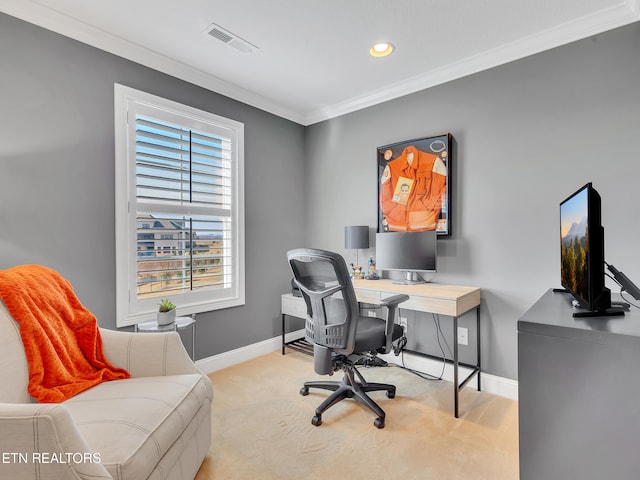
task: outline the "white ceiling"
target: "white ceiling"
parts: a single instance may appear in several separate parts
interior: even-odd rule
[[[307,125],[413,92],[636,21],[640,20],[640,0],[90,0],[0,0],[0,11],[191,82],[302,124]],[[212,22],[258,47],[254,53],[243,54],[206,33]],[[377,41],[391,41],[397,48],[391,57],[373,58],[367,51]]]

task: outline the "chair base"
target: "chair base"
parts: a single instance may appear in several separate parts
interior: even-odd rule
[[[384,367],[388,366],[388,362],[379,357],[375,355],[369,356],[362,356],[359,360],[355,362],[355,365],[369,367]]]
[[[312,419],[312,425],[319,426],[322,422],[322,414],[332,406],[341,401],[348,398],[352,398],[368,408],[377,415],[373,425],[379,428],[384,428],[385,422],[385,412],[379,407],[377,403],[368,396],[366,392],[379,391],[386,391],[387,398],[395,398],[396,387],[390,384],[376,383],[368,383],[353,365],[346,365],[342,367],[345,373],[342,382],[334,381],[312,381],[306,382],[300,391],[301,395],[306,396],[309,392],[309,388],[318,388],[333,391],[333,393],[318,406],[315,411],[315,415]],[[355,379],[356,374],[360,381]]]

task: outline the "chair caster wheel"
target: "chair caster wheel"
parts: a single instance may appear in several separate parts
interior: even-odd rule
[[[394,389],[393,391],[387,391],[386,394],[387,398],[391,399],[395,398],[396,393]]]
[[[305,396],[309,394],[309,390],[308,387],[302,387],[300,390],[300,394],[303,396]]]
[[[374,420],[374,426],[379,429],[380,429],[384,428],[385,424],[385,422],[384,418],[378,417]]]
[[[312,419],[311,423],[315,426],[318,426],[322,424],[322,420],[320,415],[315,415]]]

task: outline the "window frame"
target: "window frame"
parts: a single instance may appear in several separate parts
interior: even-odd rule
[[[244,124],[218,115],[118,84],[114,84],[115,171],[115,235],[116,257],[116,326],[120,328],[155,319],[159,298],[169,298],[177,305],[179,316],[245,305],[245,249],[244,206]],[[207,289],[153,298],[137,299],[137,216],[136,183],[136,151],[135,147],[136,127],[135,112],[152,112],[163,121],[169,121],[190,128],[206,131],[221,129],[228,130],[233,142],[232,155],[232,195],[230,215],[231,224],[232,280],[230,288]]]

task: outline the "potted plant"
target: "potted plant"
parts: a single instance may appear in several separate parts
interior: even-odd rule
[[[162,299],[159,305],[159,309],[157,315],[158,325],[169,325],[175,321],[176,313],[176,306],[168,299]]]

